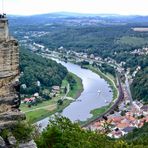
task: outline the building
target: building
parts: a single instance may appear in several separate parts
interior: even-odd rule
[[[60,93],[60,86],[52,86],[52,93],[56,93],[54,94],[59,93]]]
[[[129,134],[127,133],[134,131],[132,130],[136,128],[134,127],[127,127],[123,129],[124,133],[127,134]]]
[[[96,58],[95,57],[94,54],[91,54],[90,57],[92,59]]]
[[[143,105],[141,108],[141,109],[145,115],[148,115],[148,105]]]

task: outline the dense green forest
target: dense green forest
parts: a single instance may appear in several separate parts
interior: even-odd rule
[[[21,93],[24,94],[31,94],[42,91],[44,88],[48,88],[49,89],[54,85],[61,85],[62,81],[66,76],[68,72],[67,69],[60,64],[58,64],[54,61],[49,59],[42,58],[42,57],[33,53],[28,50],[24,49],[21,49],[20,52],[20,67],[21,75],[20,80],[21,84],[25,84],[26,86],[26,88],[24,90],[21,86]],[[37,81],[41,82],[40,83],[40,86],[37,85]]]
[[[126,136],[121,139],[112,139],[108,137],[104,134],[103,133],[95,132],[89,130],[85,130],[81,128],[78,124],[79,123],[73,123],[68,119],[64,117],[56,117],[55,119],[51,119],[49,124],[47,128],[43,131],[41,135],[36,136],[36,142],[39,148],[76,148],[74,147],[81,148],[130,148],[146,148],[148,144],[148,133],[147,135],[148,129],[148,124],[146,124],[140,129],[136,129],[132,132],[130,133]]]
[[[137,73],[135,78],[134,79],[132,84],[131,87],[132,94],[134,99],[141,100],[141,98],[144,102],[148,103],[148,67],[146,67],[144,68]]]

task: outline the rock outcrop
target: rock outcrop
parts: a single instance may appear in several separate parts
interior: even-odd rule
[[[19,89],[20,87],[18,79],[19,77],[19,49],[17,40],[16,40],[11,37],[9,37],[8,30],[8,22],[7,18],[3,17],[1,18],[0,19],[0,64],[0,129],[3,129],[4,124],[5,125],[9,126],[9,122],[12,124],[16,122],[14,121],[18,121],[19,118],[24,119],[25,117],[22,112],[19,111],[20,100]],[[15,119],[14,117],[15,115]]]
[[[13,135],[9,137],[2,137],[2,133],[4,130],[8,130],[12,131],[10,129],[16,127],[14,126],[19,123],[17,122],[25,119],[25,115],[19,109],[20,104],[21,102],[19,90],[20,90],[19,77],[19,48],[18,41],[13,38],[9,36],[8,24],[8,20],[5,16],[0,14],[0,143],[0,147],[16,147],[14,146],[17,142],[14,136]],[[29,142],[26,143],[27,147],[30,148],[28,143]],[[20,145],[21,147],[26,144],[21,144]],[[34,145],[36,144],[32,143],[29,145]]]

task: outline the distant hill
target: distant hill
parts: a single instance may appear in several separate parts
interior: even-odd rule
[[[16,15],[18,16],[12,15],[8,15],[9,19],[11,20],[15,20],[17,24],[18,23],[27,23],[25,24],[29,23],[33,24],[38,23],[46,23],[50,21],[57,21],[59,19],[80,19],[84,20],[89,18],[90,20],[93,19],[102,20],[106,22],[130,23],[140,23],[147,22],[148,24],[148,16],[130,15],[129,16],[114,14],[89,14],[81,13],[63,12],[56,12],[54,13],[43,14],[37,15],[26,16],[22,16]]]

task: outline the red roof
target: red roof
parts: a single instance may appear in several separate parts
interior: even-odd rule
[[[27,102],[32,101],[36,98],[25,98],[24,101]]]
[[[120,121],[124,118],[120,116],[118,117],[113,117],[112,120],[114,122],[122,122]]]
[[[100,127],[101,125],[101,123],[99,122],[95,122],[94,125],[96,127]]]
[[[127,123],[120,123],[116,125],[118,126],[116,127],[121,128],[125,128],[131,126]]]

